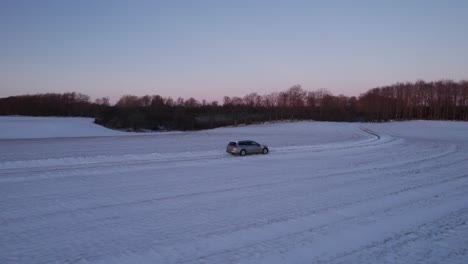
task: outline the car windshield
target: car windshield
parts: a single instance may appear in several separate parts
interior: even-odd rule
[[[236,142],[229,142],[229,144],[227,145],[232,146],[236,146]]]

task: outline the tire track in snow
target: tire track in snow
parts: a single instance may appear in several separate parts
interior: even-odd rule
[[[204,191],[170,196],[160,197],[148,199],[132,201],[121,203],[110,204],[89,208],[84,208],[84,210],[91,209],[99,210],[99,209],[141,204],[159,202],[174,199],[183,199],[206,195],[210,195],[219,193],[234,192],[242,190],[256,190],[260,188],[268,187],[270,188],[281,185],[290,184],[296,184],[300,182],[305,182],[334,177],[339,177],[350,174],[349,168],[342,171],[343,172],[336,173],[316,172],[321,176],[311,177],[310,176],[289,178],[287,180],[283,180],[272,182],[255,184],[251,184],[230,188],[223,188],[215,190]],[[456,147],[446,152],[441,152],[434,156],[426,156],[424,155],[420,156],[415,160],[408,160],[398,165],[400,166],[407,166],[414,167],[414,165],[432,160],[436,160],[450,155],[456,152]],[[383,167],[373,166],[374,167],[356,170],[352,170],[353,173],[360,174],[368,172],[384,171],[390,168],[383,165]],[[65,213],[65,211],[61,211],[56,213],[44,214],[43,216]],[[437,167],[437,165],[432,165],[424,170],[426,171]],[[423,168],[419,168],[418,171],[423,172]],[[362,180],[359,177],[356,181]],[[392,164],[393,167],[396,164]],[[239,176],[241,179],[243,176]],[[20,219],[16,219],[15,221]]]
[[[193,153],[194,152],[186,152],[164,153],[156,152],[145,154],[104,155],[90,156],[80,156],[71,158],[41,159],[37,160],[15,161],[6,161],[0,162],[0,170],[4,173],[9,173],[9,170],[20,169],[26,169],[46,167],[44,170],[66,168],[74,166],[92,166],[97,163],[100,163],[94,167],[109,166],[123,162],[129,165],[135,164],[136,165],[144,164],[153,162],[180,161],[218,158],[228,156],[224,151],[212,150]],[[272,152],[291,152],[301,150],[309,151],[310,150],[319,151],[334,150],[340,148],[350,148],[366,146],[370,143],[374,146],[374,142],[380,140],[380,136],[365,129],[359,127],[357,130],[378,138],[365,139],[335,143],[307,145],[298,145],[276,147],[272,147]],[[379,142],[379,144],[386,143],[394,140],[388,136],[386,141]],[[41,169],[31,170],[33,172],[41,172]]]
[[[131,166],[153,165],[156,166],[182,162],[191,162],[221,160],[227,160],[233,157],[224,152],[219,152],[219,154],[202,154],[198,153],[196,157],[192,154],[184,153],[178,157],[165,157],[159,153],[155,153],[143,155],[130,155],[131,159],[125,158],[126,155],[122,156],[102,156],[82,158],[64,159],[52,159],[21,162],[6,162],[0,163],[0,182],[11,182],[31,180],[36,180],[66,177],[66,175],[61,174],[50,176],[51,173],[62,172],[96,169],[103,169],[107,168],[113,170],[117,167],[125,168]],[[377,139],[359,141],[357,142],[350,142],[343,144],[333,144],[302,146],[289,146],[272,149],[269,155],[278,154],[301,153],[331,151],[340,150],[380,146],[382,145],[396,143],[397,139],[389,137],[387,139],[380,142],[381,138],[377,135]],[[47,163],[64,163],[72,163],[73,164],[59,165],[47,165]],[[101,159],[119,160],[117,161],[95,161]],[[148,156],[153,156],[158,154],[159,158],[148,158]],[[25,174],[29,176],[15,177],[18,175]],[[36,166],[29,167],[30,163],[37,164]],[[84,159],[85,163],[78,163]],[[251,156],[242,158],[253,158]],[[92,163],[86,161],[91,159]]]
[[[231,248],[195,258],[188,258],[184,260],[175,261],[178,263],[216,263],[221,260],[225,261],[230,260],[224,263],[237,263],[243,259],[279,248],[284,252],[293,249],[298,245],[302,247],[313,242],[317,242],[316,237],[326,237],[332,228],[341,225],[348,226],[356,222],[360,225],[364,225],[361,222],[378,215],[379,218],[383,218],[390,217],[404,210],[409,211],[431,206],[435,202],[455,191],[459,192],[465,190],[468,186],[468,174],[453,178],[453,180],[441,181],[437,185],[448,183],[453,183],[462,180],[464,184],[449,184],[452,186],[447,190],[445,189],[434,193],[432,197],[423,196],[400,203],[396,205],[391,203],[389,206],[379,206],[375,209],[370,211],[365,211],[365,214],[358,214],[353,212],[350,216],[343,215],[340,219],[332,222],[327,222],[314,226],[308,226],[302,230],[270,238],[253,243],[249,243],[236,248]],[[377,197],[339,206],[342,210],[353,211],[352,207],[366,207],[366,203],[376,203],[380,200],[390,199],[390,196],[405,194],[411,197],[411,191],[420,188],[426,188],[434,185],[412,187],[405,190],[384,195]],[[309,259],[312,262],[327,262],[336,260],[347,255],[368,249],[376,245],[373,241],[371,244],[359,249],[354,250],[350,253],[337,256],[327,260],[318,258],[313,260]],[[320,215],[318,213],[301,217],[301,219],[308,218],[313,218],[314,215]],[[255,229],[262,229],[253,227],[246,229],[256,233]],[[383,245],[389,241],[387,239],[378,243]],[[260,263],[269,263],[268,260],[257,262]],[[282,222],[287,223],[293,219],[289,219]],[[330,207],[325,211],[332,211]],[[372,222],[377,222],[373,218]]]
[[[60,211],[52,213],[37,215],[34,217],[44,217],[68,213],[77,213],[81,211],[92,210],[99,210],[109,208],[125,207],[131,205],[152,204],[156,202],[170,201],[174,199],[191,199],[195,197],[222,193],[252,190],[252,191],[257,190],[260,188],[271,188],[279,186],[284,186],[288,184],[297,185],[295,184],[323,179],[338,178],[352,173],[361,175],[367,173],[381,171],[385,171],[396,165],[394,164],[390,167],[383,166],[381,167],[372,166],[371,168],[357,169],[345,169],[338,173],[324,173],[318,172],[319,176],[312,177],[308,176],[295,177],[273,182],[252,184],[229,188],[222,188],[214,190],[180,194],[180,195],[167,196],[141,200],[131,201],[123,203],[108,204],[92,207],[83,208],[82,210]],[[456,149],[453,149],[446,152],[437,153],[437,155],[429,157],[425,156],[424,158],[419,157],[415,160],[410,160],[400,164],[397,166],[411,167],[411,168],[418,164],[427,162],[433,160],[439,160],[445,157],[451,157],[452,154],[456,153]],[[418,168],[419,172],[427,171],[439,167],[438,164],[429,163],[427,168],[422,167]],[[360,177],[351,181],[344,181],[343,185],[348,185],[354,182],[359,182],[363,179]],[[18,219],[10,219],[3,222],[5,224],[11,221],[13,222],[21,220],[17,218]],[[337,187],[336,183],[332,186]],[[239,178],[243,178],[242,174]],[[364,179],[368,179],[365,176]]]
[[[337,210],[340,208],[342,208],[348,206],[353,206],[354,204],[358,204],[362,202],[360,201],[357,202],[349,204],[342,204],[338,207],[333,208],[329,207],[324,208],[325,211],[316,211],[315,213],[317,214],[323,212]],[[401,192],[409,192],[415,189],[420,188],[425,186],[417,186],[412,189],[408,189]],[[242,227],[244,228],[237,230],[244,230],[258,227],[258,225],[253,225],[255,226],[247,227]],[[365,196],[365,198],[361,201],[364,202],[369,201],[371,197]],[[289,220],[298,218],[298,216],[296,215],[290,219]],[[424,187],[429,187],[432,185],[428,184]],[[283,220],[278,222],[279,223],[280,223],[287,220],[281,219]],[[391,195],[399,194],[397,193],[399,192],[395,193],[391,193]],[[215,235],[217,234],[213,234],[211,235]],[[382,196],[385,197],[386,195]]]
[[[414,228],[401,231],[382,241],[378,241],[344,254],[341,254],[329,260],[329,262],[338,263],[349,263],[349,259],[355,258],[372,260],[367,263],[383,262],[381,258],[387,258],[389,254],[393,260],[397,262],[402,262],[402,260],[395,260],[398,258],[404,258],[405,254],[400,252],[407,250],[412,250],[411,245],[421,241],[425,241],[437,238],[438,242],[442,240],[456,236],[464,237],[468,229],[468,223],[466,220],[468,216],[468,209],[463,208],[434,220],[426,222]],[[433,263],[465,263],[468,256],[468,249],[466,246],[468,240],[465,236],[465,245],[451,245],[443,250],[451,249],[448,252],[436,253],[437,260],[432,260]],[[424,256],[411,260],[412,263],[427,263],[427,259],[432,259],[435,257]],[[428,254],[434,249],[428,249],[423,247],[418,249],[424,251]],[[450,261],[448,259],[456,257],[457,261]]]
[[[82,168],[35,173],[28,169],[13,175],[51,176],[52,181],[37,181],[27,178],[22,182],[6,182],[1,185],[5,191],[0,209],[2,219],[15,220],[0,226],[1,244],[0,260],[43,263],[58,262],[99,262],[116,263],[122,261],[129,263],[142,261],[168,263],[185,261],[198,263],[269,262],[269,256],[284,257],[285,262],[293,262],[295,252],[301,253],[312,248],[319,253],[326,249],[322,244],[326,238],[336,243],[351,234],[359,236],[367,231],[378,231],[379,224],[394,224],[389,219],[399,220],[437,209],[444,209],[446,214],[465,207],[467,182],[466,167],[466,146],[442,142],[416,142],[396,137],[388,144],[391,138],[383,135],[372,143],[364,143],[341,150],[339,144],[328,144],[326,149],[301,149],[290,146],[290,152],[278,152],[274,155],[227,159],[204,158],[194,161],[147,163],[131,165],[121,174],[126,165],[114,163],[114,173],[111,167]],[[304,254],[314,260],[329,262],[362,262],[366,257],[379,258],[379,253],[386,246],[400,251],[399,243],[419,241],[398,236],[414,231],[413,226],[422,226],[412,222],[410,228],[399,228],[350,247],[331,244],[330,249],[337,249],[336,254],[320,255]],[[209,169],[236,166],[242,172],[259,165],[275,167],[279,170],[264,170],[254,175],[211,175]],[[422,218],[429,227],[440,228],[439,222]],[[156,178],[152,170],[162,168]],[[16,188],[24,196],[9,190]],[[280,163],[293,163],[289,168]],[[58,188],[49,188],[53,184],[59,184]],[[70,183],[70,188],[59,189]],[[408,260],[407,252],[401,259]],[[433,239],[420,234],[423,239]],[[381,162],[387,156],[387,162]]]

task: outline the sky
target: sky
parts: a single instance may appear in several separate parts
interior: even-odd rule
[[[126,94],[140,95],[154,95],[215,100],[221,100],[223,96],[241,96],[253,92],[261,94],[285,90],[296,83],[308,90],[327,89],[334,94],[357,95],[375,87],[405,81],[451,79],[456,81],[468,78],[468,1],[445,0],[433,1],[414,0],[372,1],[354,0],[292,1],[242,1],[200,1],[90,0],[29,0],[0,0],[0,97],[27,94],[74,91],[87,94],[94,98],[109,96],[113,101]]]

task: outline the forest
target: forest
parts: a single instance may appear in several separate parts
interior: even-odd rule
[[[468,121],[468,80],[459,81],[445,80],[426,82],[421,80],[416,82],[398,83],[371,89],[357,97],[353,96],[335,95],[325,89],[309,91],[304,89],[299,85],[295,85],[284,91],[265,94],[250,93],[242,97],[224,97],[222,102],[180,98],[175,99],[158,95],[137,96],[133,95],[124,95],[115,104],[111,104],[106,96],[92,101],[89,95],[74,92],[25,95],[0,98],[0,115],[52,116],[93,117],[96,123],[110,128],[131,131],[154,130],[158,131],[177,130],[195,130],[237,125],[286,120],[306,120],[360,122],[383,122],[393,120],[412,120],[416,119],[435,120],[455,120]]]

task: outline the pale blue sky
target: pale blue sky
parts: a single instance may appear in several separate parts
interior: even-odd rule
[[[164,96],[221,99],[223,95],[241,96],[251,92],[266,93],[283,90],[295,84],[300,84],[306,89],[327,88],[335,94],[356,95],[372,87],[403,81],[450,79],[468,79],[468,1],[398,1],[273,1],[178,1],[56,0],[27,1],[19,0],[0,0],[0,97],[31,93],[78,91],[95,97],[110,96],[115,99],[124,94],[159,94]]]

